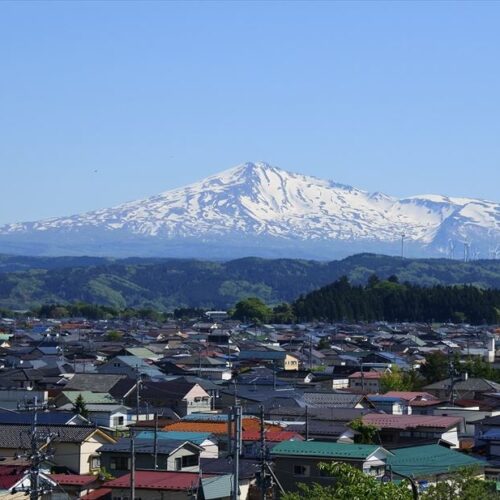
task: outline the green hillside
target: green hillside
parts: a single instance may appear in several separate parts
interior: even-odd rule
[[[370,254],[360,254],[338,261],[326,262],[286,259],[247,258],[224,262],[174,259],[116,259],[73,257],[48,258],[0,256],[0,307],[22,309],[48,303],[64,303],[82,301],[116,307],[150,307],[166,310],[184,306],[210,308],[227,308],[244,297],[255,296],[270,304],[294,300],[301,295],[328,284],[345,275],[355,284],[365,283],[371,274],[377,274],[381,279],[396,275],[401,283],[406,281],[425,286],[437,284],[473,284],[483,288],[500,288],[500,260],[485,260],[466,263],[443,259],[408,259]]]

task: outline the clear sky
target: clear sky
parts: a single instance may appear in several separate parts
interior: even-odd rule
[[[255,2],[49,2],[5,2],[0,2],[0,223],[76,213],[143,197],[186,184],[246,161],[264,160],[283,168],[398,196],[433,192],[500,200],[500,2]]]

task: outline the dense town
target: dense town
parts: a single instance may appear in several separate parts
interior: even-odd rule
[[[0,383],[0,494],[8,497],[110,499],[216,499],[303,498],[308,487],[330,487],[334,478],[324,466],[345,464],[382,486],[403,484],[411,499],[460,477],[464,470],[491,486],[492,496],[500,469],[500,372],[496,367],[496,338],[500,329],[490,326],[471,326],[466,324],[368,323],[318,323],[270,324],[235,321],[224,311],[208,311],[200,317],[155,321],[135,318],[115,319],[8,317],[0,319],[1,362]]]

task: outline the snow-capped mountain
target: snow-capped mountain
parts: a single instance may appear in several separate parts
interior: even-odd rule
[[[406,255],[435,255],[460,257],[465,252],[471,257],[490,258],[500,251],[500,204],[482,200],[431,195],[425,195],[399,199],[380,193],[371,193],[330,181],[288,172],[260,162],[243,164],[185,187],[167,191],[153,197],[79,215],[55,218],[34,222],[9,224],[0,228],[0,250],[41,254],[148,255],[188,257],[233,257],[247,255],[302,256],[326,258],[362,251],[400,253],[402,241]]]

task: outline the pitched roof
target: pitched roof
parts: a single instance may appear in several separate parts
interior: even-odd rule
[[[99,430],[95,427],[90,425],[44,425],[39,428],[58,434],[56,442],[65,443],[80,443],[84,441],[95,433],[98,433],[110,442],[114,441],[111,437]],[[30,445],[31,431],[31,425],[7,424],[0,424],[0,448],[17,448],[15,449],[28,448]]]
[[[63,391],[62,393],[71,403],[75,403],[78,397],[81,395],[85,403],[92,404],[108,404],[115,405],[119,403],[108,393],[103,393],[88,391]]]
[[[370,424],[380,428],[397,429],[426,428],[431,428],[448,429],[462,423],[462,417],[435,416],[431,415],[395,415],[370,413],[362,417],[362,421],[366,424]]]
[[[483,378],[470,377],[466,380],[462,380],[454,383],[454,389],[458,391],[462,390],[475,391],[500,391],[500,384]],[[448,378],[428,385],[423,388],[429,390],[449,389],[450,385],[450,378]]]
[[[266,442],[279,442],[288,441],[293,439],[301,441],[304,439],[301,435],[293,431],[288,431],[283,430],[277,431],[265,432],[265,438]],[[242,441],[258,441],[261,439],[261,435],[260,430],[248,430],[242,432]]]
[[[362,373],[358,371],[353,373],[348,377],[349,379],[354,378],[358,379],[356,378],[362,379],[360,378],[369,379],[379,379],[385,374],[382,372],[378,372],[374,371],[364,372]]]
[[[97,392],[109,392],[118,382],[126,377],[126,375],[118,374],[86,374],[76,373],[65,386],[64,390],[76,390],[83,391],[87,390]]]
[[[49,477],[58,484],[63,485],[85,486],[94,482],[99,478],[94,475],[89,475],[67,474],[50,474]]]
[[[483,462],[479,460],[437,444],[414,446],[396,449],[391,450],[394,455],[387,457],[387,463],[390,464],[394,472],[403,474],[407,476],[413,475],[419,477],[431,476],[437,474],[441,474],[469,466],[484,466]]]
[[[319,392],[305,392],[303,396],[305,403],[310,406],[320,407],[353,408],[364,398],[360,394],[341,393],[337,393],[329,391]]]
[[[377,445],[353,444],[349,444],[315,441],[287,441],[279,444],[274,447],[271,452],[272,455],[287,456],[307,456],[336,458],[365,459],[380,449],[384,449]]]
[[[199,473],[164,471],[136,471],[135,476],[136,489],[169,490],[189,490],[197,487],[199,479]],[[108,482],[103,485],[107,488],[129,488],[130,484],[130,473]]]
[[[158,441],[157,448],[158,453],[168,455],[179,448],[187,444],[195,448],[199,448],[199,446],[186,440],[169,440],[163,439]],[[116,443],[103,445],[99,448],[99,452],[118,453],[130,453],[130,438],[120,438]],[[144,453],[149,454],[154,451],[154,441],[150,439],[136,439],[135,444],[136,454]]]
[[[229,497],[231,494],[231,492],[233,477],[231,474],[226,475],[204,478],[201,479],[201,485],[203,492],[203,496],[204,500],[212,500]]]

